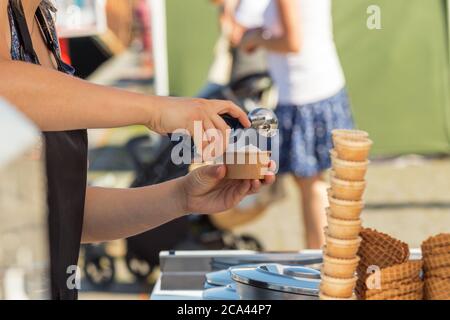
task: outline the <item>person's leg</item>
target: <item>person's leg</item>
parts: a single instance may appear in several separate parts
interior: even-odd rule
[[[328,207],[327,191],[328,185],[323,179],[322,174],[307,178],[303,178],[297,177],[295,178],[300,190],[302,202],[302,206],[306,236],[307,244],[307,248],[312,249],[317,249],[321,248],[325,241],[323,228],[326,226],[326,219],[325,208]]]

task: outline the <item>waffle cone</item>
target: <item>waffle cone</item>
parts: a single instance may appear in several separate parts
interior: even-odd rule
[[[423,290],[424,285],[422,281],[417,281],[415,282],[401,284],[394,288],[385,290],[376,290],[376,293],[372,290],[366,290],[366,300],[388,300],[392,298],[412,293],[416,293]]]
[[[446,267],[450,267],[450,253],[445,253],[441,254],[438,254],[434,255],[426,256],[423,258],[425,271],[428,272],[428,270],[436,269]]]
[[[441,254],[450,253],[450,245],[446,245],[446,246],[433,247],[433,248],[422,250],[422,253],[423,257],[427,257],[433,255],[437,255]]]
[[[423,300],[423,291],[419,290],[419,291],[403,295],[397,296],[390,298],[390,300],[415,300],[415,301],[419,300]]]
[[[357,284],[357,296],[361,299],[365,299],[365,293],[367,289],[366,284],[366,280],[372,274],[368,271],[381,271],[382,269],[407,262],[409,257],[409,249],[407,244],[393,238],[386,234],[370,229],[364,228],[360,233],[361,238],[363,239],[358,251],[358,255],[360,258],[360,262],[357,268],[358,281]],[[386,274],[390,274],[389,270]]]
[[[365,296],[366,288],[364,282],[362,282],[359,278],[356,284],[355,291],[356,297],[357,295],[358,300],[365,300]]]
[[[423,300],[423,290],[418,289],[417,291],[405,294],[399,295],[395,295],[386,299],[390,300]],[[382,299],[372,298],[367,298],[367,300],[380,300]]]
[[[450,300],[450,279],[446,279],[434,277],[426,279],[424,286],[424,291],[425,299],[430,300]]]
[[[426,272],[426,276],[429,277],[433,277],[446,278],[450,279],[450,267],[446,266],[448,267],[444,267],[431,269]]]
[[[444,247],[450,247],[450,233],[442,233],[435,236],[430,237],[422,243],[422,251],[426,253],[432,253],[433,249]]]
[[[408,285],[412,285],[423,281],[421,279],[420,277],[415,277],[417,278],[410,278],[385,284],[381,284],[379,288],[369,289],[367,289],[366,294],[367,297],[370,297],[379,293],[386,291],[394,290],[400,288],[408,287]],[[370,288],[367,283],[365,288]]]
[[[361,237],[362,236],[364,241],[368,243],[374,244],[397,243],[397,244],[402,243],[401,241],[394,238],[387,234],[378,231],[374,229],[366,228],[364,228],[361,233]]]
[[[367,270],[368,267],[375,266],[380,269],[403,263],[408,260],[407,254],[402,254],[398,252],[392,251],[389,247],[385,246],[372,246],[364,244],[365,245],[361,244],[357,254],[361,257],[360,266]]]
[[[422,253],[425,263],[425,268],[429,271],[432,269],[449,266],[445,259],[445,255],[450,255],[450,233],[442,233],[435,236],[430,237],[422,243],[421,247],[422,249]],[[444,255],[444,261],[442,258]]]
[[[397,264],[390,267],[384,268],[378,273],[372,274],[369,275],[365,283],[368,288],[372,287],[378,283],[381,283],[382,286],[387,284],[405,281],[405,280],[416,279],[420,277],[422,266],[423,265],[422,260],[416,260],[414,261],[409,261],[401,264]],[[381,278],[377,279],[378,275]]]
[[[360,235],[363,240],[360,247],[358,254],[361,258],[361,262],[370,265],[375,265],[381,268],[383,268],[402,263],[407,262],[409,257],[409,249],[407,244],[389,236],[389,235],[370,229],[365,228],[361,230]]]

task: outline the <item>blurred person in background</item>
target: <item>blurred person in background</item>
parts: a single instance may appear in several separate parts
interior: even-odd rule
[[[259,191],[262,183],[272,184],[276,178],[269,174],[264,181],[254,180],[233,181],[224,179],[226,172],[226,166],[208,166],[200,168],[185,177],[158,185],[134,189],[116,189],[86,187],[87,163],[87,129],[119,127],[131,125],[144,125],[158,133],[165,134],[183,128],[194,134],[194,121],[202,121],[204,131],[211,129],[218,129],[226,140],[228,127],[220,115],[227,114],[239,119],[244,127],[251,126],[247,116],[238,106],[226,101],[210,101],[199,99],[147,96],[93,84],[73,77],[73,68],[62,61],[52,15],[55,10],[50,0],[2,0],[0,4],[0,94],[12,103],[39,127],[45,140],[45,155],[47,182],[47,194],[51,266],[52,298],[57,299],[76,299],[77,293],[76,286],[70,286],[70,279],[77,264],[80,243],[102,242],[135,235],[192,212],[206,214],[224,211],[235,206],[247,195]]]
[[[308,248],[320,248],[324,242],[323,228],[326,224],[325,209],[328,205],[326,189],[327,185],[323,179],[323,174],[331,165],[329,152],[332,147],[331,131],[336,128],[353,128],[353,122],[347,94],[345,88],[345,80],[333,38],[332,9],[331,0],[271,0],[263,16],[263,28],[249,29],[242,38],[240,46],[249,53],[258,48],[265,48],[268,52],[269,69],[279,93],[279,103],[276,110],[280,123],[280,173],[289,173],[294,175],[300,190]],[[238,21],[248,15],[252,15],[253,0],[242,0],[236,15]]]
[[[251,55],[239,48],[238,45],[247,27],[253,28],[262,26],[262,14],[269,0],[258,0],[253,3],[258,5],[253,7],[253,15],[251,19],[245,27],[238,23],[235,17],[236,9],[240,4],[240,0],[210,0],[213,4],[219,7],[220,11],[219,18],[221,34],[215,48],[215,58],[209,74],[209,81],[214,84],[223,86],[240,79],[251,74],[267,72],[267,60],[264,49],[254,51]]]

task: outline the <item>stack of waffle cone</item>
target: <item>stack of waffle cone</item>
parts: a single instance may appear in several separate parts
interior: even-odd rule
[[[423,284],[421,277],[422,261],[409,261],[409,249],[407,244],[393,238],[386,234],[370,229],[362,229],[360,234],[362,241],[358,251],[360,259],[357,269],[358,278],[356,288],[356,293],[359,299],[376,300],[422,300]]]
[[[331,150],[332,168],[330,180],[331,186],[328,192],[330,206],[326,209],[328,225],[325,229],[326,244],[323,249],[324,261],[322,269],[322,281],[320,289],[320,298],[326,300],[352,300],[356,299],[354,292],[357,279],[355,273],[360,260],[357,254],[361,241],[359,234],[362,227],[360,216],[364,206],[362,199],[366,184],[365,179],[368,163],[368,156],[372,143],[366,132],[357,130],[333,130],[333,140],[335,149]]]
[[[414,261],[409,261],[377,270],[368,276],[365,282],[366,288],[368,288],[365,292],[365,298],[368,300],[422,300],[423,296],[423,282],[421,279],[422,260],[416,260]]]
[[[446,233],[431,237],[422,243],[422,252],[424,264],[424,277],[425,281],[424,288],[424,293],[425,299],[432,300],[450,300],[450,234]]]

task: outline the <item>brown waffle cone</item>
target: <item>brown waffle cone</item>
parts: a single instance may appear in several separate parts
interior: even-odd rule
[[[390,298],[390,300],[423,300],[423,290],[420,289],[415,292],[413,292],[408,294],[397,296]]]
[[[422,281],[420,277],[415,277],[417,278],[410,278],[385,284],[381,284],[379,288],[369,289],[366,290],[366,297],[370,297],[379,293],[386,291],[395,290],[399,288],[407,287],[408,285],[412,285]],[[370,287],[368,283],[366,283],[366,288],[370,288]]]
[[[422,250],[422,253],[423,257],[427,257],[433,255],[443,254],[446,253],[450,253],[450,245],[445,245],[447,246],[435,247],[434,247],[430,249]]]
[[[383,268],[408,261],[409,255],[409,249],[407,244],[393,238],[386,234],[370,229],[365,228],[361,230],[360,236],[363,239],[358,254],[361,258],[361,264],[375,265],[381,268]]]
[[[417,281],[409,283],[399,285],[395,288],[386,290],[379,291],[379,290],[375,293],[371,290],[366,290],[366,300],[388,300],[392,298],[412,293],[416,293],[423,290],[424,285],[422,281]]]
[[[369,287],[377,282],[376,276],[380,276],[379,282],[380,280],[381,285],[385,285],[397,282],[401,282],[406,280],[415,279],[420,277],[422,266],[423,265],[422,260],[417,260],[413,261],[409,261],[401,264],[397,264],[390,267],[384,268],[377,274],[372,274],[368,276],[366,282],[366,286]]]
[[[424,262],[424,268],[426,272],[429,270],[436,269],[444,267],[450,267],[450,253],[442,253],[444,254],[439,254],[427,256],[423,258]]]
[[[355,293],[359,301],[360,300],[365,300],[365,296],[366,288],[364,283],[362,280],[358,279],[358,280],[355,287]]]
[[[390,300],[423,300],[423,290],[418,289],[417,291],[401,295],[396,295],[389,298],[387,299]],[[379,299],[367,298],[367,300],[381,300]]]
[[[435,250],[442,250],[439,248],[445,247],[449,248],[450,246],[450,233],[442,233],[435,236],[430,237],[422,243],[421,248],[422,246],[422,251],[424,254],[442,253],[446,253],[444,252],[432,252]]]
[[[398,248],[397,251],[403,251],[407,245],[401,241],[394,238],[386,234],[373,229],[368,228],[364,228],[361,232],[361,236],[363,240],[365,243],[369,243],[373,245],[380,245],[390,247],[392,247],[392,249]]]
[[[430,300],[450,300],[450,279],[446,278],[431,277],[426,279],[424,286],[424,291],[425,299]]]
[[[360,262],[357,268],[358,279],[356,292],[359,299],[365,299],[365,293],[367,289],[366,284],[366,280],[371,274],[367,272],[374,267],[378,267],[380,271],[385,268],[404,263],[408,261],[409,255],[409,249],[407,244],[402,242],[376,230],[364,228],[360,233],[360,237],[363,239],[358,251],[358,255],[360,258]],[[386,274],[387,278],[392,278],[390,270],[388,270]]]
[[[429,277],[449,278],[450,278],[450,267],[448,266],[446,267],[444,267],[431,269],[426,272],[426,276]]]
[[[358,255],[361,258],[360,265],[362,267],[362,271],[366,272],[370,266],[375,266],[381,269],[406,262],[408,258],[408,254],[404,252],[403,248],[400,250],[395,250],[399,248],[390,245],[382,246],[373,246],[369,244],[365,244],[361,243],[358,251]]]

